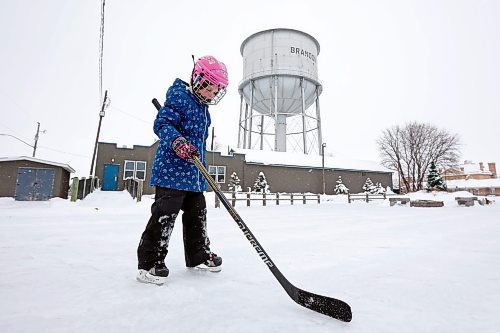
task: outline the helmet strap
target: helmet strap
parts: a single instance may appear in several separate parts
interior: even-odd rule
[[[195,86],[199,83],[203,76],[201,75],[197,75],[192,83],[193,86]]]

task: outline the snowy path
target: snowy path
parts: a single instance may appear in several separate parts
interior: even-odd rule
[[[16,202],[11,199],[0,199],[0,260],[3,270],[0,280],[0,332],[337,332],[497,332],[500,325],[498,313],[500,293],[500,204],[484,207],[457,207],[451,203],[440,209],[424,209],[358,202],[353,204],[334,202],[293,206],[237,207],[240,214],[285,276],[299,288],[347,301],[353,307],[353,322],[343,323],[300,307],[290,300],[224,209],[215,209],[209,193],[209,231],[213,250],[224,258],[222,273],[195,272],[184,269],[180,222],[174,230],[167,262],[171,272],[168,283],[160,287],[135,282],[136,264],[135,250],[141,233],[149,216],[150,197],[138,205],[124,192],[98,192],[76,203],[56,199],[49,202]]]

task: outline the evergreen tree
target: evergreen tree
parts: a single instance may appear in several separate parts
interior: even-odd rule
[[[386,193],[386,189],[380,184],[382,183],[377,183],[376,185],[374,194],[382,194],[382,195]]]
[[[269,191],[269,186],[267,182],[266,178],[263,172],[261,171],[255,181],[253,187],[253,191],[256,192],[261,192],[268,193]]]
[[[336,180],[337,185],[336,185],[334,190],[335,192],[335,194],[348,194],[349,190],[344,184],[343,185],[342,179],[340,175],[337,181]]]
[[[232,177],[231,178],[228,185],[229,191],[239,192],[243,191],[242,190],[240,183],[240,180],[236,173],[237,172],[233,172],[230,177]]]
[[[445,191],[447,188],[446,184],[442,179],[440,175],[434,162],[431,162],[429,173],[427,177],[427,187],[428,191],[433,190],[441,190]]]
[[[370,178],[367,178],[365,183],[362,188],[364,192],[364,193],[368,193],[371,194],[375,193],[376,189],[375,185],[373,183]]]

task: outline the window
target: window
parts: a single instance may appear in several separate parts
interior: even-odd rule
[[[135,162],[133,161],[125,161],[124,172],[124,180],[132,178],[133,180],[134,176],[135,166]]]
[[[124,173],[123,178],[124,180],[128,179],[145,180],[146,176],[146,162],[144,161],[130,161],[126,160],[124,164]]]
[[[146,162],[142,161],[137,161],[136,164],[136,175],[135,177],[136,179],[145,180],[146,170]]]
[[[218,183],[225,183],[226,166],[209,166],[209,173],[212,178]]]

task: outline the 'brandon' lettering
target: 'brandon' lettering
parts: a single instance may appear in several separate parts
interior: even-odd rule
[[[303,56],[310,59],[314,62],[316,62],[316,58],[314,54],[298,47],[295,47],[291,46],[290,48],[290,52],[293,54],[295,54]]]

